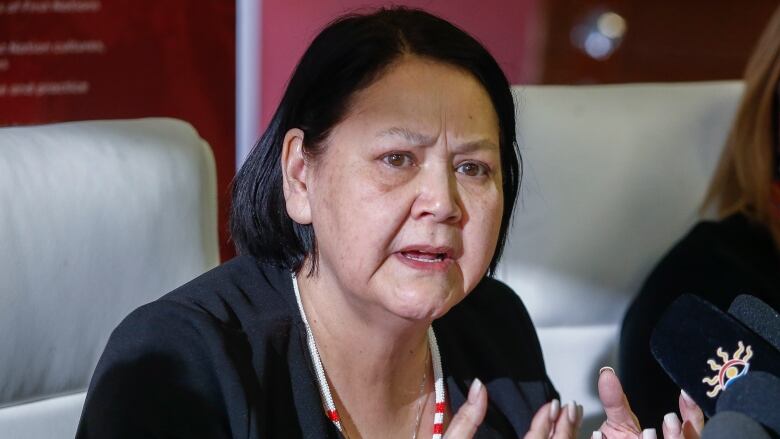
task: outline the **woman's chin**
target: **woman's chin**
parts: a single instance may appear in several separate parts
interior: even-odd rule
[[[426,288],[420,285],[413,288],[403,289],[396,292],[390,299],[390,303],[385,304],[389,311],[403,319],[415,321],[432,321],[442,316],[463,297],[462,289],[456,288],[444,290],[440,288]]]

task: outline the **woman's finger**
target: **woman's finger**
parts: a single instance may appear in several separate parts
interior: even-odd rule
[[[612,368],[606,367],[601,369],[598,381],[598,387],[599,397],[602,403],[607,419],[606,423],[619,430],[634,431],[637,435],[641,431],[639,423],[630,406],[617,376]]]
[[[452,419],[445,435],[443,439],[471,439],[484,419],[487,407],[487,392],[484,386],[479,379],[475,379],[470,387],[467,399]]]
[[[681,390],[681,392],[678,403],[679,405],[682,421],[682,431],[684,439],[698,439],[700,436],[705,422],[703,412],[695,402],[688,394]]]
[[[572,402],[563,406],[560,414],[555,424],[555,428],[553,434],[552,439],[574,439],[577,437],[579,426],[581,422],[581,407],[574,400]]]
[[[685,439],[683,435],[682,429],[682,425],[680,420],[675,413],[669,413],[664,416],[662,425],[663,439]]]
[[[524,439],[548,439],[553,429],[554,423],[560,412],[560,402],[556,399],[543,405],[536,413],[532,419],[529,431],[525,434]]]

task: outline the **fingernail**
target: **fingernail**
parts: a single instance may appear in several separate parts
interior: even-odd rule
[[[477,402],[477,397],[483,386],[482,382],[477,378],[475,378],[470,387],[468,394],[468,399],[469,403],[473,404]]]
[[[578,405],[578,417],[577,428],[581,427],[584,417],[584,410],[582,405]]]
[[[681,424],[679,419],[675,413],[671,412],[663,416],[663,422],[672,433],[677,434],[681,433]]]
[[[681,390],[681,395],[683,398],[687,406],[692,407],[696,404],[694,400],[683,390]]]
[[[560,410],[560,402],[558,399],[554,399],[551,401],[550,410],[550,419],[551,421],[555,421],[558,417]]]
[[[572,424],[576,424],[577,420],[577,406],[576,401],[572,400],[570,404],[567,404],[567,415],[569,420]]]
[[[651,429],[646,429],[642,431],[642,435],[641,438],[644,439],[657,439],[657,434],[655,429],[653,428],[649,428]]]
[[[591,439],[603,439],[603,436],[601,432],[599,431],[594,431],[592,434]]]
[[[611,373],[615,374],[615,372],[613,368],[608,366],[604,366],[606,367],[602,367],[599,371],[599,374],[600,376],[603,372],[608,371],[613,372]]]

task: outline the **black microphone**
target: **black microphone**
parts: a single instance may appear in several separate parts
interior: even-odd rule
[[[666,311],[653,331],[651,338],[651,351],[657,360],[676,384],[690,395],[708,417],[715,416],[717,399],[729,391],[730,386],[754,371],[761,371],[780,376],[780,351],[732,316],[720,310],[713,305],[696,296],[686,294],[677,299]]]
[[[737,319],[744,325],[760,336],[780,351],[780,313],[761,300],[753,296],[744,294],[736,297],[729,307],[729,313]]]
[[[709,420],[702,431],[701,439],[772,439],[770,435],[755,421],[743,414],[736,412],[725,411],[720,412]]]
[[[723,395],[719,397],[716,408],[717,412],[728,411],[738,412],[748,416],[776,434],[780,435],[780,394],[780,378],[761,371],[752,371],[733,383]]]

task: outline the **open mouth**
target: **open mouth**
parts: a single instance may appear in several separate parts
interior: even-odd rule
[[[402,249],[396,253],[396,257],[403,263],[409,267],[419,270],[428,271],[438,271],[445,272],[450,269],[456,258],[455,253],[451,247],[443,246],[413,245]]]
[[[435,263],[444,261],[447,256],[446,253],[432,253],[417,251],[405,251],[400,253],[405,257],[412,260],[421,262],[426,263]]]

